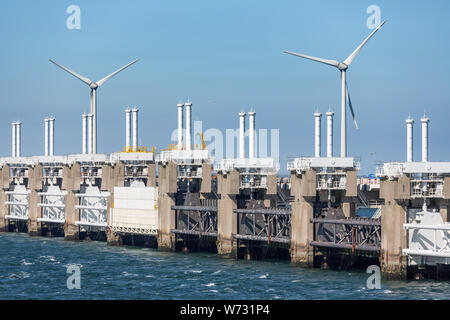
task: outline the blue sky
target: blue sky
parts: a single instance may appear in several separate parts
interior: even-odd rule
[[[236,128],[238,124],[237,112],[253,107],[257,113],[257,128],[280,128],[280,155],[284,169],[286,156],[314,155],[313,113],[317,107],[324,113],[330,106],[335,112],[335,152],[339,152],[340,84],[338,71],[331,67],[283,54],[285,49],[325,58],[344,60],[370,32],[366,25],[368,5],[377,4],[381,9],[382,20],[389,20],[355,59],[347,74],[350,91],[359,125],[358,131],[348,120],[348,154],[362,157],[363,173],[373,172],[375,161],[406,160],[406,132],[404,119],[410,114],[415,120],[415,160],[420,160],[420,118],[425,110],[430,119],[429,160],[434,161],[449,161],[450,74],[449,43],[450,23],[448,16],[450,1],[234,1],[99,1],[1,1],[0,8],[0,33],[2,44],[0,52],[0,97],[2,142],[0,156],[9,156],[11,151],[11,121],[22,121],[22,155],[43,154],[43,118],[52,114],[56,119],[55,154],[79,153],[81,149],[81,113],[89,111],[89,90],[87,86],[50,63],[50,58],[93,80],[98,80],[137,57],[139,62],[109,81],[98,90],[98,152],[111,152],[121,150],[124,144],[124,108],[135,105],[140,107],[140,135],[143,145],[166,147],[172,131],[176,126],[176,103],[189,97],[193,103],[193,118],[203,120],[203,128]],[[73,3],[81,7],[81,30],[66,29],[66,8]],[[323,144],[325,148],[325,126],[322,126]]]

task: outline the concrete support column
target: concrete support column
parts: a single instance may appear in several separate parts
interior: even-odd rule
[[[314,170],[310,169],[301,175],[291,174],[291,195],[294,196],[294,200],[291,211],[292,216],[291,225],[291,246],[290,250],[291,256],[291,262],[302,267],[313,267],[314,259],[314,250],[312,246],[310,246],[310,242],[314,240],[314,229],[311,220],[314,216],[314,207],[313,202],[316,195],[316,175]]]
[[[165,251],[175,251],[175,238],[170,229],[175,229],[175,210],[172,210],[172,206],[175,205],[175,198],[174,196],[177,191],[177,177],[176,164],[170,161],[166,166],[158,165],[159,183],[158,213],[159,226],[157,238],[158,242],[158,249]]]
[[[79,212],[74,208],[78,203],[78,199],[75,194],[79,191],[80,185],[80,166],[77,162],[70,167],[67,166],[63,167],[63,176],[62,189],[65,189],[67,192],[65,203],[66,204],[65,211],[65,221],[64,228],[65,240],[79,240],[79,227],[75,223],[78,219]]]
[[[442,204],[441,203],[439,211],[441,216],[444,223],[446,222],[450,222],[450,214],[449,205],[446,203]]]
[[[393,181],[382,181],[381,186],[382,190],[380,194],[385,198],[385,204],[382,208],[381,221],[381,241],[380,264],[383,278],[390,279],[405,280],[407,277],[407,257],[402,254],[402,250],[407,247],[407,233],[403,226],[406,221],[406,206],[404,206],[394,198],[398,198],[397,192],[398,186],[398,180]]]
[[[342,204],[342,209],[344,214],[346,218],[352,218],[356,216],[356,207],[354,202],[349,199],[350,200],[344,200],[344,202]]]
[[[28,205],[29,214],[28,225],[28,232],[30,236],[41,236],[41,223],[36,220],[41,217],[41,208],[37,206],[40,201],[40,197],[37,193],[42,190],[42,165],[38,164],[32,168],[29,168],[28,174],[29,178],[28,183],[28,187],[30,191]]]
[[[5,217],[8,213],[8,206],[4,204],[7,200],[7,196],[4,189],[2,188],[0,188],[0,232],[4,232],[8,231],[7,228],[7,221],[5,218]]]
[[[154,163],[150,163],[147,167],[147,187],[155,187],[157,186],[156,181],[156,164]]]
[[[234,214],[233,210],[237,208],[236,195],[240,194],[239,185],[239,173],[236,169],[226,173],[221,172],[218,176],[218,192],[221,197],[218,201],[218,208],[217,219],[218,223],[217,230],[217,246],[218,254],[225,257],[236,258],[237,256],[237,244],[231,234],[238,234],[238,215]]]
[[[237,215],[233,213],[233,210],[237,208],[236,195],[221,194],[221,199],[218,200],[218,215],[217,219],[218,223],[217,240],[217,248],[218,254],[227,257],[237,257],[237,249],[234,241],[232,235],[237,233]]]
[[[7,229],[8,225],[8,221],[4,218],[8,213],[8,206],[4,203],[7,201],[8,197],[5,192],[5,191],[9,189],[9,187],[10,181],[9,183],[10,175],[10,166],[5,164],[1,169],[0,167],[0,232],[8,231]]]

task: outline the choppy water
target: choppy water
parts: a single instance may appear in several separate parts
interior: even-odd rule
[[[147,248],[125,247],[110,247],[101,242],[69,242],[59,238],[30,237],[26,234],[0,233],[0,299],[450,299],[450,282],[412,281],[404,282],[382,281],[380,290],[370,290],[365,287],[368,274],[361,272],[352,272],[310,269],[304,269],[291,266],[288,261],[250,261],[222,259],[213,254],[200,254],[166,253]],[[67,267],[70,263],[81,266],[81,290],[67,290]]]

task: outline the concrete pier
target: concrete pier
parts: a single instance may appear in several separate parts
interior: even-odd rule
[[[80,191],[80,175],[81,175],[79,163],[74,163],[72,166],[66,165],[63,168],[63,172],[62,189],[67,191],[65,212],[65,216],[64,231],[65,240],[79,240],[79,227],[75,223],[75,221],[79,220],[79,216],[78,212],[74,206],[78,204],[78,200],[75,194]]]
[[[41,209],[38,205],[40,197],[39,198],[38,192],[42,190],[42,165],[36,164],[28,170],[29,177],[28,184],[29,189],[30,193],[28,204],[29,211],[28,228],[28,233],[32,236],[41,236],[41,223],[36,219],[41,218]]]
[[[291,228],[291,245],[290,251],[291,257],[291,262],[302,267],[313,267],[314,257],[314,250],[310,243],[314,239],[313,226],[311,220],[314,216],[313,201],[315,200],[316,192],[316,175],[314,169],[308,169],[303,175],[291,174],[291,194],[294,198],[291,210],[292,217]]]
[[[158,166],[159,182],[159,193],[160,195],[158,199],[159,217],[159,228],[157,237],[158,241],[158,250],[175,251],[175,246],[174,236],[170,231],[175,228],[175,212],[172,208],[175,204],[175,194],[177,191],[177,175],[176,164],[170,160],[166,165],[161,164]]]
[[[237,254],[236,242],[234,240],[232,235],[237,233],[237,223],[236,216],[232,211],[237,208],[236,195],[239,194],[239,173],[237,170],[233,170],[226,174],[220,173],[218,176],[218,193],[221,197],[218,201],[218,213],[217,247],[218,254],[225,257],[236,258]]]

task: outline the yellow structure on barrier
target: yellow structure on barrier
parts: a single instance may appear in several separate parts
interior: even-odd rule
[[[156,152],[157,148],[154,146],[150,147],[140,146],[136,148],[134,147],[124,147],[124,150],[120,152],[132,153],[130,152],[148,153],[152,153],[156,154]]]

